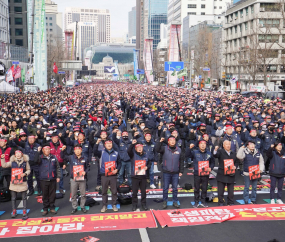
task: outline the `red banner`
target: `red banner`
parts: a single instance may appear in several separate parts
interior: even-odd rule
[[[219,223],[223,222],[227,220],[236,221],[250,221],[281,220],[285,220],[285,205],[261,204],[263,205],[243,205],[233,206],[215,207],[209,208],[191,209],[169,210],[165,210],[153,211],[155,216],[162,227],[168,226],[169,227],[183,226],[202,225],[215,223]]]
[[[100,231],[117,230],[124,230],[144,228],[156,228],[157,226],[155,219],[151,211],[144,212],[115,213],[101,215],[103,214],[84,215],[72,216],[52,217],[52,222],[43,222],[42,218],[31,218],[27,220],[15,219],[17,220],[0,220],[0,238],[2,238],[32,236],[36,236],[56,234]]]

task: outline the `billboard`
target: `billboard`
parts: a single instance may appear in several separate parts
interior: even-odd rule
[[[136,76],[137,80],[139,79],[139,75],[137,74],[138,66],[138,55],[139,51],[135,49],[133,49],[134,61],[134,75]]]
[[[104,73],[114,74],[116,69],[114,66],[104,66]]]

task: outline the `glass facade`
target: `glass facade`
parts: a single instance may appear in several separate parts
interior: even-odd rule
[[[169,0],[145,0],[145,12],[146,10],[148,14],[147,27],[148,33],[148,37],[153,37],[153,48],[156,49],[158,44],[160,41],[160,24],[162,23],[167,24],[167,16],[168,4]]]

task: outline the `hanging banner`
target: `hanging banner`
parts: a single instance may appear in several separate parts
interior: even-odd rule
[[[119,61],[114,61],[115,69],[115,75],[114,76],[116,81],[118,81],[120,76],[119,75],[118,62]]]
[[[66,59],[68,60],[72,60],[74,55],[73,50],[73,38],[74,34],[73,31],[71,31],[67,30],[66,32],[65,30],[65,39]]]
[[[34,69],[35,75],[34,82],[40,89],[41,90],[46,90],[47,88],[47,48],[46,31],[45,4],[45,0],[35,0],[35,6],[34,29],[34,42],[33,40],[34,48]]]
[[[11,220],[1,220],[0,225],[0,238],[22,237],[31,236],[51,235],[69,233],[76,233],[100,231],[119,230],[126,230],[144,228],[156,228],[157,226],[155,219],[151,211],[147,211],[145,212],[134,212],[101,214],[70,216],[52,217],[52,221],[48,222],[44,222],[42,218],[31,218],[27,220],[15,219]]]
[[[153,38],[148,38],[150,39],[145,39],[144,46],[143,60],[144,64],[145,73],[148,83],[152,83],[154,79],[153,71],[153,67],[152,63],[153,59]]]
[[[285,205],[271,204],[262,204],[260,205],[247,205],[229,206],[217,207],[194,209],[183,209],[175,210],[176,212],[169,210],[163,210],[153,211],[155,216],[162,227],[168,226],[169,227],[200,225],[201,225],[225,222],[226,220],[237,221],[260,221],[281,220],[285,220]]]
[[[169,53],[168,60],[171,61],[182,61],[180,60],[179,51],[179,42],[181,38],[181,24],[171,24],[170,29],[169,49]],[[168,84],[176,84],[177,80],[177,72],[169,71],[168,73],[167,71]]]
[[[28,42],[29,52],[31,52],[30,47],[30,40],[31,42],[30,38],[31,40],[30,36],[32,24],[32,4],[33,0],[27,0],[27,18],[28,32],[29,36],[28,37]]]
[[[138,57],[139,51],[135,49],[133,49],[133,53],[134,57],[133,55],[134,59],[134,74],[138,80],[139,76],[137,73],[138,67]]]

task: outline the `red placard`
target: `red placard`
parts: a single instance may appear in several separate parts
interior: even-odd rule
[[[206,170],[209,168],[209,161],[199,161],[198,164],[198,175],[201,176],[207,176],[211,173],[210,172]]]
[[[110,176],[114,175],[113,172],[116,168],[115,161],[111,161],[109,162],[105,162],[105,176]]]
[[[285,205],[271,204],[264,204],[260,205],[246,205],[230,206],[206,208],[193,209],[193,208],[188,209],[170,210],[164,210],[154,211],[155,216],[162,227],[168,226],[169,227],[183,226],[202,225],[208,224],[219,223],[223,222],[227,220],[236,221],[253,221],[276,220],[285,220]]]
[[[233,159],[228,159],[224,160],[224,174],[226,175],[230,175],[235,174],[235,170],[233,169],[234,163]]]
[[[259,165],[255,165],[253,166],[249,166],[249,174],[250,180],[254,180],[260,178],[260,173],[257,173],[259,170],[260,172]]]
[[[82,165],[75,165],[77,166],[73,166],[73,176],[75,181],[82,181],[84,180],[84,176],[83,174],[84,170],[84,166]]]
[[[12,168],[11,180],[12,184],[22,184],[23,182],[23,177],[21,177],[21,174],[23,174],[23,168]]]
[[[146,173],[145,166],[146,168],[146,161],[144,160],[136,160],[135,163],[135,175],[145,175]]]
[[[70,216],[52,217],[52,221],[44,223],[42,218],[31,218],[27,220],[18,219],[8,220],[1,220],[0,233],[0,238],[19,237],[50,235],[70,233],[78,233],[99,231],[122,230],[126,230],[144,228],[156,228],[157,226],[155,219],[151,211],[147,211],[143,212],[131,212],[119,213],[97,214]]]

